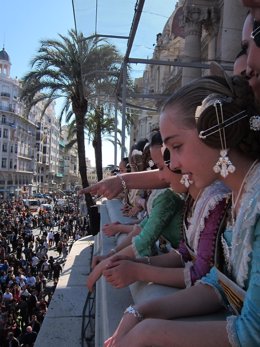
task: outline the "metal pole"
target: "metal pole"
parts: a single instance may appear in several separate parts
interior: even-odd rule
[[[115,131],[114,140],[114,168],[116,168],[117,164],[117,135],[118,119],[118,101],[116,97],[115,104],[115,128],[114,133]]]
[[[122,88],[122,139],[121,156],[121,160],[125,155],[125,134],[126,116],[126,89],[127,71],[127,65],[128,64],[124,63],[122,69],[123,69]]]

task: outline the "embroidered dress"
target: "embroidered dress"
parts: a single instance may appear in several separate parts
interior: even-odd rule
[[[154,195],[149,197],[149,200],[152,199],[148,204],[148,210],[151,210],[149,217],[144,221],[140,223],[142,229],[139,235],[135,236],[132,240],[132,244],[136,257],[150,256],[152,247],[159,237],[164,236],[171,244],[175,249],[179,243],[181,230],[184,200],[180,195],[175,193],[170,189],[165,189],[153,199]],[[152,203],[152,209],[151,206],[151,201]]]
[[[204,189],[192,209],[193,209],[191,217],[184,221],[184,238],[180,243],[178,251],[182,257],[184,264],[184,278],[186,287],[189,287],[208,272],[214,263],[214,259],[216,239],[217,235],[221,230],[220,226],[226,217],[225,214],[228,203],[230,192],[228,188],[220,181],[216,181]]]
[[[235,224],[231,231],[230,229],[224,234],[226,245],[224,252],[227,268],[230,268],[231,272],[226,274],[228,278],[234,286],[234,291],[231,286],[223,284],[221,276],[226,279],[215,266],[208,275],[202,278],[201,282],[208,285],[213,286],[222,299],[224,304],[229,308],[233,306],[227,291],[228,288],[234,298],[239,297],[236,293],[237,289],[245,293],[241,297],[241,311],[237,315],[233,314],[227,318],[227,330],[230,343],[233,346],[240,346],[253,347],[260,346],[260,217],[260,164],[258,163],[252,170],[250,175],[245,183],[244,192],[240,201],[240,206]],[[233,236],[230,239],[230,230]]]

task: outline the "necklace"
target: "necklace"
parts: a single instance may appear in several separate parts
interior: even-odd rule
[[[242,181],[237,195],[235,201],[234,199],[234,195],[232,191],[232,221],[233,225],[235,223],[236,215],[236,211],[237,205],[241,197],[242,192],[244,188],[244,186],[249,175],[258,161],[258,159],[256,159],[249,168],[244,177]]]

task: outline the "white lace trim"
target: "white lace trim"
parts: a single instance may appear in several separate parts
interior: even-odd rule
[[[250,258],[254,236],[253,227],[255,225],[257,216],[260,214],[260,197],[259,193],[260,189],[260,162],[253,169],[248,179],[245,184],[244,193],[242,194],[240,206],[237,218],[233,230],[232,241],[231,260],[232,272],[237,284],[243,288],[245,288],[245,283],[248,278],[248,273]]]
[[[227,322],[226,329],[228,337],[229,342],[232,347],[240,347],[240,345],[236,332],[235,326],[234,326],[236,318],[238,318],[235,316],[228,316],[226,320]]]
[[[193,265],[193,262],[191,261],[185,263],[185,266],[183,272],[184,270],[184,281],[186,288],[190,287],[192,286],[191,279],[191,274],[190,270]]]
[[[193,214],[190,219],[188,228],[185,228],[186,235],[189,246],[194,250],[195,254],[197,254],[197,250],[201,232],[205,229],[205,221],[209,214],[224,197],[227,197],[230,191],[221,181],[216,181],[204,189],[195,206]]]

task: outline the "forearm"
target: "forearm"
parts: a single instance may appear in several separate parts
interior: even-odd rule
[[[122,175],[122,176],[126,183],[127,188],[130,189],[151,189],[164,188],[170,186],[164,182],[160,179],[158,173],[160,172],[157,170],[153,170],[151,171],[146,171],[138,172],[126,173]]]
[[[135,306],[140,313],[146,318],[153,318],[172,319],[174,318],[208,314],[214,312],[218,310],[222,307],[219,298],[212,287],[202,284],[194,286],[174,293],[174,294],[151,300]]]
[[[176,251],[174,250],[170,252],[165,254],[150,257],[150,261],[151,265],[163,267],[178,268],[184,267],[183,266],[182,260],[180,254]]]
[[[135,226],[131,226],[131,232],[129,232],[125,239],[120,242],[115,248],[116,253],[117,252],[125,248],[126,247],[130,246],[132,241],[132,238],[136,235],[141,231],[141,228],[137,225],[133,225]]]
[[[125,224],[117,224],[119,225],[115,225],[115,228],[118,233],[127,233],[127,234],[131,232],[133,229],[133,225]]]
[[[164,268],[143,264],[139,264],[136,268],[136,280],[138,281],[151,282],[158,284],[165,285],[177,288],[183,288],[185,287],[183,270],[182,268],[172,268],[164,267]]]

